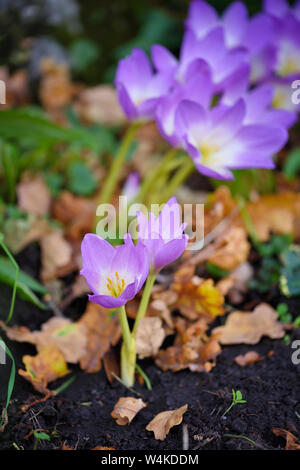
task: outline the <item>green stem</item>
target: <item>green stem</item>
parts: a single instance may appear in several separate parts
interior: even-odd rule
[[[135,339],[137,331],[137,330],[140,320],[145,316],[150,298],[152,289],[153,286],[156,278],[156,273],[150,273],[147,279],[142,297],[137,314],[134,325],[132,335]]]
[[[13,287],[11,302],[10,309],[8,316],[5,323],[8,324],[11,319],[13,314],[16,296],[18,281],[19,271],[19,267],[17,263],[12,255],[6,246],[3,241],[3,236],[4,235],[0,234],[0,245],[14,266],[16,271]]]
[[[231,409],[235,404],[235,402],[232,402],[231,404],[222,415],[221,417],[224,417]]]
[[[179,150],[175,148],[170,148],[166,153],[161,161],[154,171],[151,172],[148,178],[145,178],[142,184],[139,192],[133,202],[134,203],[136,202],[143,203],[148,193],[157,180],[160,175],[163,174],[168,167],[169,164],[175,156],[179,151]]]
[[[127,154],[130,147],[132,143],[138,129],[142,124],[139,122],[135,122],[130,125],[123,139],[117,154],[114,159],[112,164],[107,178],[101,191],[98,204],[109,203],[116,188],[119,179],[120,173],[124,165]],[[96,226],[96,219],[94,222],[94,229]]]
[[[130,388],[134,385],[136,365],[136,343],[134,338],[131,338],[131,342],[129,348],[124,340],[121,349],[121,378],[123,383],[129,388]]]
[[[134,385],[134,381],[136,365],[136,348],[135,339],[131,333],[130,330],[126,313],[125,307],[123,306],[118,309],[118,313],[122,331],[123,339],[121,350],[121,378],[124,383],[127,387],[131,387]]]
[[[128,349],[130,349],[131,339],[131,334],[126,313],[125,306],[121,306],[123,307],[118,308],[118,313],[119,319],[121,326],[124,343],[127,345]]]
[[[183,161],[183,165],[179,168],[171,180],[168,184],[166,189],[159,198],[161,203],[165,202],[176,193],[176,190],[185,182],[188,177],[194,170],[195,169],[193,161],[188,157],[188,158]]]

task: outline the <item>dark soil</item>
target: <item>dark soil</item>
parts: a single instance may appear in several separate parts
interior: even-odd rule
[[[75,449],[91,449],[96,446],[114,447],[119,450],[143,449],[148,450],[182,450],[183,425],[172,428],[165,441],[156,441],[152,432],[145,431],[146,426],[156,413],[188,404],[188,410],[184,416],[183,422],[187,427],[190,449],[284,449],[286,440],[273,434],[272,429],[276,427],[288,430],[300,438],[300,395],[299,391],[300,367],[292,364],[291,357],[294,350],[280,340],[275,341],[265,338],[258,345],[252,346],[241,345],[225,347],[218,358],[216,367],[209,373],[195,373],[183,371],[177,373],[163,372],[153,365],[153,360],[141,360],[140,364],[150,378],[153,388],[151,392],[137,384],[135,388],[149,405],[136,416],[130,426],[118,426],[109,414],[120,396],[133,395],[118,383],[108,384],[104,371],[94,374],[88,374],[73,366],[72,373],[77,379],[58,396],[32,406],[27,413],[20,413],[20,406],[41,398],[25,380],[17,376],[12,402],[9,407],[9,422],[0,438],[0,450],[12,449],[13,443],[26,449],[33,449],[34,437],[28,435],[33,429],[44,429],[55,432],[50,442],[40,440],[38,449],[60,449],[64,443]],[[51,316],[50,312],[40,311],[28,303],[18,300],[12,324],[25,325],[32,329],[36,329]],[[39,254],[35,246],[30,246],[18,259],[24,269],[32,275],[37,275],[39,268]],[[236,355],[254,350],[265,356],[271,349],[275,353],[264,361],[243,368],[232,362]],[[35,354],[35,348],[26,344],[14,343],[4,338],[14,355],[18,368],[22,366],[21,358],[25,354]],[[223,419],[222,415],[231,403],[231,388],[240,390],[248,403],[236,405]],[[10,301],[10,290],[1,284],[0,297],[0,317],[4,320]],[[4,401],[10,365],[0,365],[0,400]],[[292,302],[292,313],[299,315],[300,300]],[[78,316],[78,306],[75,302],[70,312],[72,317]],[[300,330],[295,330],[291,336],[291,341],[300,337]],[[51,385],[54,390],[67,379],[65,378]],[[241,436],[249,438],[256,443],[256,447]],[[225,434],[239,436],[234,438]]]

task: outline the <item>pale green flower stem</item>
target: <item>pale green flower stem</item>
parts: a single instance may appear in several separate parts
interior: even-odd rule
[[[106,180],[101,191],[98,204],[109,203],[114,193],[119,180],[120,174],[123,168],[130,147],[133,141],[137,131],[142,123],[138,121],[131,124],[128,129],[124,137],[120,146],[117,154],[114,159],[109,172]],[[95,217],[94,224],[94,232],[97,224],[97,217]]]
[[[123,383],[129,388],[134,385],[136,365],[136,335],[138,326],[141,319],[145,316],[150,298],[153,285],[156,277],[156,273],[150,273],[146,282],[139,308],[132,332],[130,330],[126,313],[125,306],[119,308],[118,313],[122,331],[123,339],[123,343],[121,349],[121,378]]]
[[[168,183],[164,192],[160,193],[159,198],[160,203],[164,203],[170,199],[175,194],[177,190],[186,180],[195,169],[194,163],[190,157],[186,156],[186,157],[182,162],[182,164]]]
[[[147,196],[150,191],[157,181],[158,178],[167,171],[169,171],[168,167],[170,163],[179,151],[179,149],[171,148],[166,153],[157,167],[150,173],[149,177],[145,178],[138,193],[133,202],[134,203],[143,203]]]

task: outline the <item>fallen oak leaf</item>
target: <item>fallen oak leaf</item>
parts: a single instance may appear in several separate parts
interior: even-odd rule
[[[38,216],[40,216],[48,214],[51,205],[52,199],[51,193],[42,176],[33,176],[29,174],[25,174],[20,182],[17,187],[18,203],[19,208],[24,212]]]
[[[117,315],[111,316],[110,311],[94,303],[89,302],[86,311],[79,321],[79,324],[84,325],[87,329],[87,339],[86,352],[80,360],[80,367],[90,373],[92,373],[100,371],[102,367],[102,360],[107,351],[113,346],[117,344],[121,336],[121,330],[119,321]]]
[[[216,334],[220,334],[220,344],[238,344],[242,343],[247,344],[257,344],[263,336],[267,336],[273,339],[277,339],[281,338],[286,334],[282,324],[277,321],[278,316],[275,310],[269,305],[265,303],[261,303],[255,308],[253,312],[234,311],[228,315],[225,325],[215,328],[212,333]]]
[[[148,357],[155,356],[157,353],[164,340],[166,335],[164,330],[162,326],[162,320],[158,317],[143,317],[140,322],[137,330],[136,341],[136,352],[139,358],[142,359]]]
[[[215,365],[215,358],[221,351],[218,334],[207,336],[206,331],[208,327],[206,322],[202,319],[189,325],[187,321],[182,318],[178,318],[175,323],[176,328],[178,332],[173,345],[164,350],[160,350],[157,355],[155,362],[163,371],[168,370],[177,371],[188,368],[193,372],[205,371],[209,372]]]
[[[256,234],[260,241],[264,242],[269,240],[271,233],[280,234],[293,234],[296,239],[300,237],[300,226],[299,222],[300,216],[300,193],[287,192],[286,193],[263,195],[255,202],[249,202],[246,206],[246,208],[252,223],[254,226]]]
[[[46,347],[35,356],[24,355],[22,359],[26,370],[20,369],[18,371],[21,376],[30,382],[37,391],[45,395],[53,394],[56,393],[47,389],[48,383],[63,377],[69,373],[66,362],[62,353],[58,350],[52,347]]]
[[[224,315],[225,311],[223,307],[224,301],[224,297],[214,285],[213,279],[202,279],[195,275],[191,280],[185,283],[179,282],[172,283],[171,289],[175,291],[178,295],[178,299],[173,306],[173,309],[177,309],[190,320],[195,320],[203,317],[212,322],[216,316]]]
[[[78,322],[72,322],[68,319],[56,317],[55,316],[42,325],[41,331],[35,331],[31,332],[28,328],[23,326],[19,327],[9,327],[0,322],[0,324],[5,331],[9,339],[20,342],[27,342],[35,345],[39,353],[41,351],[46,347],[51,347],[60,351],[63,355],[66,361],[70,363],[76,363],[86,354],[87,338],[87,330],[85,326]]]
[[[278,428],[274,428],[273,427],[272,432],[277,436],[283,437],[286,441],[285,451],[286,450],[300,450],[300,444],[298,438],[290,432],[290,431]]]
[[[91,231],[95,213],[97,206],[97,201],[93,199],[76,196],[67,191],[62,191],[59,197],[54,201],[52,213],[53,213],[53,218],[64,224],[66,228],[66,233],[69,238],[74,241],[80,242],[85,234]]]
[[[232,227],[225,232],[223,236],[219,238],[216,244],[214,254],[210,257],[209,257],[208,261],[222,269],[229,270],[229,271],[233,270],[247,260],[250,250],[250,245],[247,239],[247,234],[246,230],[241,227]]]
[[[63,276],[76,269],[76,265],[72,261],[72,248],[69,242],[65,239],[62,231],[58,230],[54,230],[42,237],[40,244],[41,246],[41,260],[42,266],[41,273],[41,277],[44,282]]]
[[[165,411],[158,414],[150,421],[146,427],[146,431],[153,431],[156,440],[164,440],[168,434],[171,428],[182,423],[183,418],[183,414],[187,411],[188,405],[186,404],[181,407],[175,410]]]
[[[110,415],[116,420],[116,423],[122,426],[130,424],[133,419],[140,410],[147,406],[140,398],[138,399],[131,397],[121,397],[115,405],[113,410]]]

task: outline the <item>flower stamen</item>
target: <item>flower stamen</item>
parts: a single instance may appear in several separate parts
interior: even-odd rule
[[[124,279],[120,279],[119,273],[117,271],[114,273],[115,277],[116,278],[111,279],[110,277],[106,277],[108,282],[106,286],[108,290],[110,295],[114,297],[118,297],[121,295],[125,288],[125,281]]]

